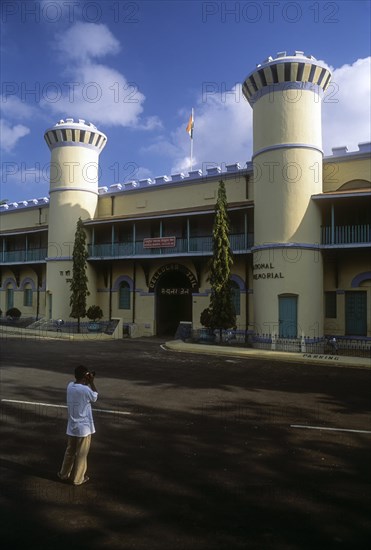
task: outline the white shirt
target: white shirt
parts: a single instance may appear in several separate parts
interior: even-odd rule
[[[93,391],[89,386],[74,382],[70,382],[67,387],[67,402],[68,412],[67,435],[78,437],[85,437],[91,434],[95,433],[95,429],[91,406],[91,402],[97,401],[98,393]]]

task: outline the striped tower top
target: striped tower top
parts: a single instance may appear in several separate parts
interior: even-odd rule
[[[246,77],[243,84],[243,91],[244,95],[249,102],[251,106],[262,96],[269,93],[282,90],[295,89],[309,89],[321,94],[325,91],[330,82],[331,76],[330,70],[322,63],[318,61],[312,56],[305,56],[303,52],[299,51],[295,51],[294,55],[287,55],[286,52],[279,52],[275,58],[269,57]]]

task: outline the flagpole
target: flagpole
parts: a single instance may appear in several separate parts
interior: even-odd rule
[[[190,154],[190,171],[192,171],[193,165],[193,133],[194,115],[194,110],[192,107],[192,124],[191,135]]]

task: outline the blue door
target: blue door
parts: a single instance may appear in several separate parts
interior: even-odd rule
[[[345,297],[346,331],[346,335],[353,336],[366,336],[367,332],[367,295],[366,291],[351,291],[346,293]]]
[[[279,296],[279,338],[297,338],[297,296]]]
[[[7,288],[6,293],[6,310],[8,310],[14,307],[14,290],[11,288]]]

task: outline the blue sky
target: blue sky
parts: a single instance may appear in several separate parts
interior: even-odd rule
[[[252,157],[252,111],[241,92],[241,82],[256,65],[277,52],[301,50],[328,64],[333,69],[333,82],[323,103],[323,137],[325,154],[331,154],[331,147],[345,146],[356,151],[359,144],[370,140],[370,1],[360,1],[224,1],[167,1],[1,0],[2,40],[1,45],[2,90],[1,95],[1,198],[16,201],[47,196],[50,155],[43,137],[44,131],[63,117],[82,118],[94,124],[108,136],[108,142],[100,158],[100,186],[189,171],[190,139],[185,129],[193,107],[195,112],[193,169],[238,162],[242,165]]]

